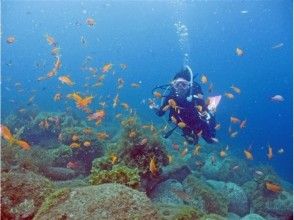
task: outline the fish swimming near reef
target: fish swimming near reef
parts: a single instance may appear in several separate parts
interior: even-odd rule
[[[158,167],[157,166],[155,157],[153,157],[150,161],[149,165],[149,169],[153,176],[154,174],[154,176],[158,175]]]
[[[273,192],[278,193],[276,192],[281,192],[282,190],[281,186],[277,184],[270,182],[266,182],[265,184],[265,188],[270,191]]]

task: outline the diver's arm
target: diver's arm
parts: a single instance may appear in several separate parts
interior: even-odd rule
[[[165,110],[164,112],[163,109],[167,104],[168,106],[168,101],[170,98],[170,96],[166,96],[168,97],[165,97],[162,105],[158,108],[155,107],[153,108],[157,116],[158,115],[160,117],[164,115],[165,114]]]

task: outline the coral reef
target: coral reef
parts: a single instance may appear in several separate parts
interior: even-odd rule
[[[97,158],[97,159],[93,161],[93,165],[90,176],[90,183],[94,185],[97,185],[105,183],[118,183],[123,184],[132,188],[138,189],[140,185],[140,178],[138,169],[134,168],[131,168],[125,165],[121,164],[112,165],[110,160],[105,157],[101,158]]]
[[[47,195],[52,192],[53,188],[53,184],[47,179],[32,172],[2,172],[1,181],[1,217],[4,219],[24,219],[31,218],[35,214],[37,210],[41,205]]]
[[[208,155],[207,154],[206,160],[203,161],[207,161],[201,169],[202,172],[204,176],[208,179],[212,179],[227,182],[232,182],[238,184],[236,185],[241,185],[246,182],[250,180],[252,176],[250,171],[248,173],[248,169],[250,170],[250,169],[246,163],[246,162],[232,156],[224,158],[218,158],[214,164],[210,163],[210,158],[216,154],[212,153]],[[232,168],[236,166],[239,168],[235,169]]]
[[[228,211],[231,212],[235,213],[240,216],[243,216],[249,213],[249,203],[246,195],[242,188],[234,183],[230,182],[224,183],[226,182],[211,180],[207,180],[206,182],[216,190],[226,197],[229,203],[228,206]]]
[[[242,187],[246,193],[250,201],[250,206],[253,212],[262,216],[265,218],[289,219],[293,214],[292,205],[293,207],[293,196],[292,192],[285,191],[281,185],[279,178],[271,168],[263,166],[259,167],[262,175],[256,174],[253,180],[249,181],[242,185]],[[281,186],[281,191],[275,192],[269,191],[266,187],[266,182],[271,182]]]
[[[172,192],[175,191],[183,191],[183,187],[181,183],[174,179],[170,179],[157,185],[155,189],[149,196],[152,200],[152,202],[165,204],[178,205],[184,205],[184,204],[181,198],[174,193]]]
[[[46,219],[90,219],[97,219],[98,215],[100,220],[115,219],[119,220],[126,219],[146,219],[155,220],[159,219],[158,211],[153,206],[151,202],[144,193],[143,193],[120,184],[102,184],[102,185],[83,187],[72,188],[69,193],[67,190],[66,193],[55,193],[55,195],[49,198],[53,198],[53,202],[50,202],[49,209],[44,208],[49,206],[45,203],[44,203],[35,218],[39,220]]]
[[[220,194],[211,187],[204,181],[200,179],[196,178],[193,175],[189,175],[183,182],[183,186],[185,190],[186,193],[191,196],[192,200],[194,198],[197,200],[202,199],[203,203],[203,212],[208,213],[213,213],[218,214],[222,216],[227,216],[228,208],[228,201]],[[197,208],[201,207],[201,203],[199,206],[199,201],[195,201],[198,207],[195,208]],[[196,205],[191,202],[191,205]]]

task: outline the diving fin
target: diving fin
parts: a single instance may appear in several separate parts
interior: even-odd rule
[[[169,137],[178,126],[176,126],[173,128],[164,135],[164,137],[165,139]]]

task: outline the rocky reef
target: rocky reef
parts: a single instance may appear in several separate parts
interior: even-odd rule
[[[98,215],[100,219],[122,219],[145,219],[156,220],[160,218],[157,209],[152,204],[148,197],[143,193],[120,184],[113,184],[104,184],[95,186],[81,187],[70,189],[64,189],[57,191],[50,195],[37,214],[34,219],[65,219],[69,218],[80,219],[96,219]]]

